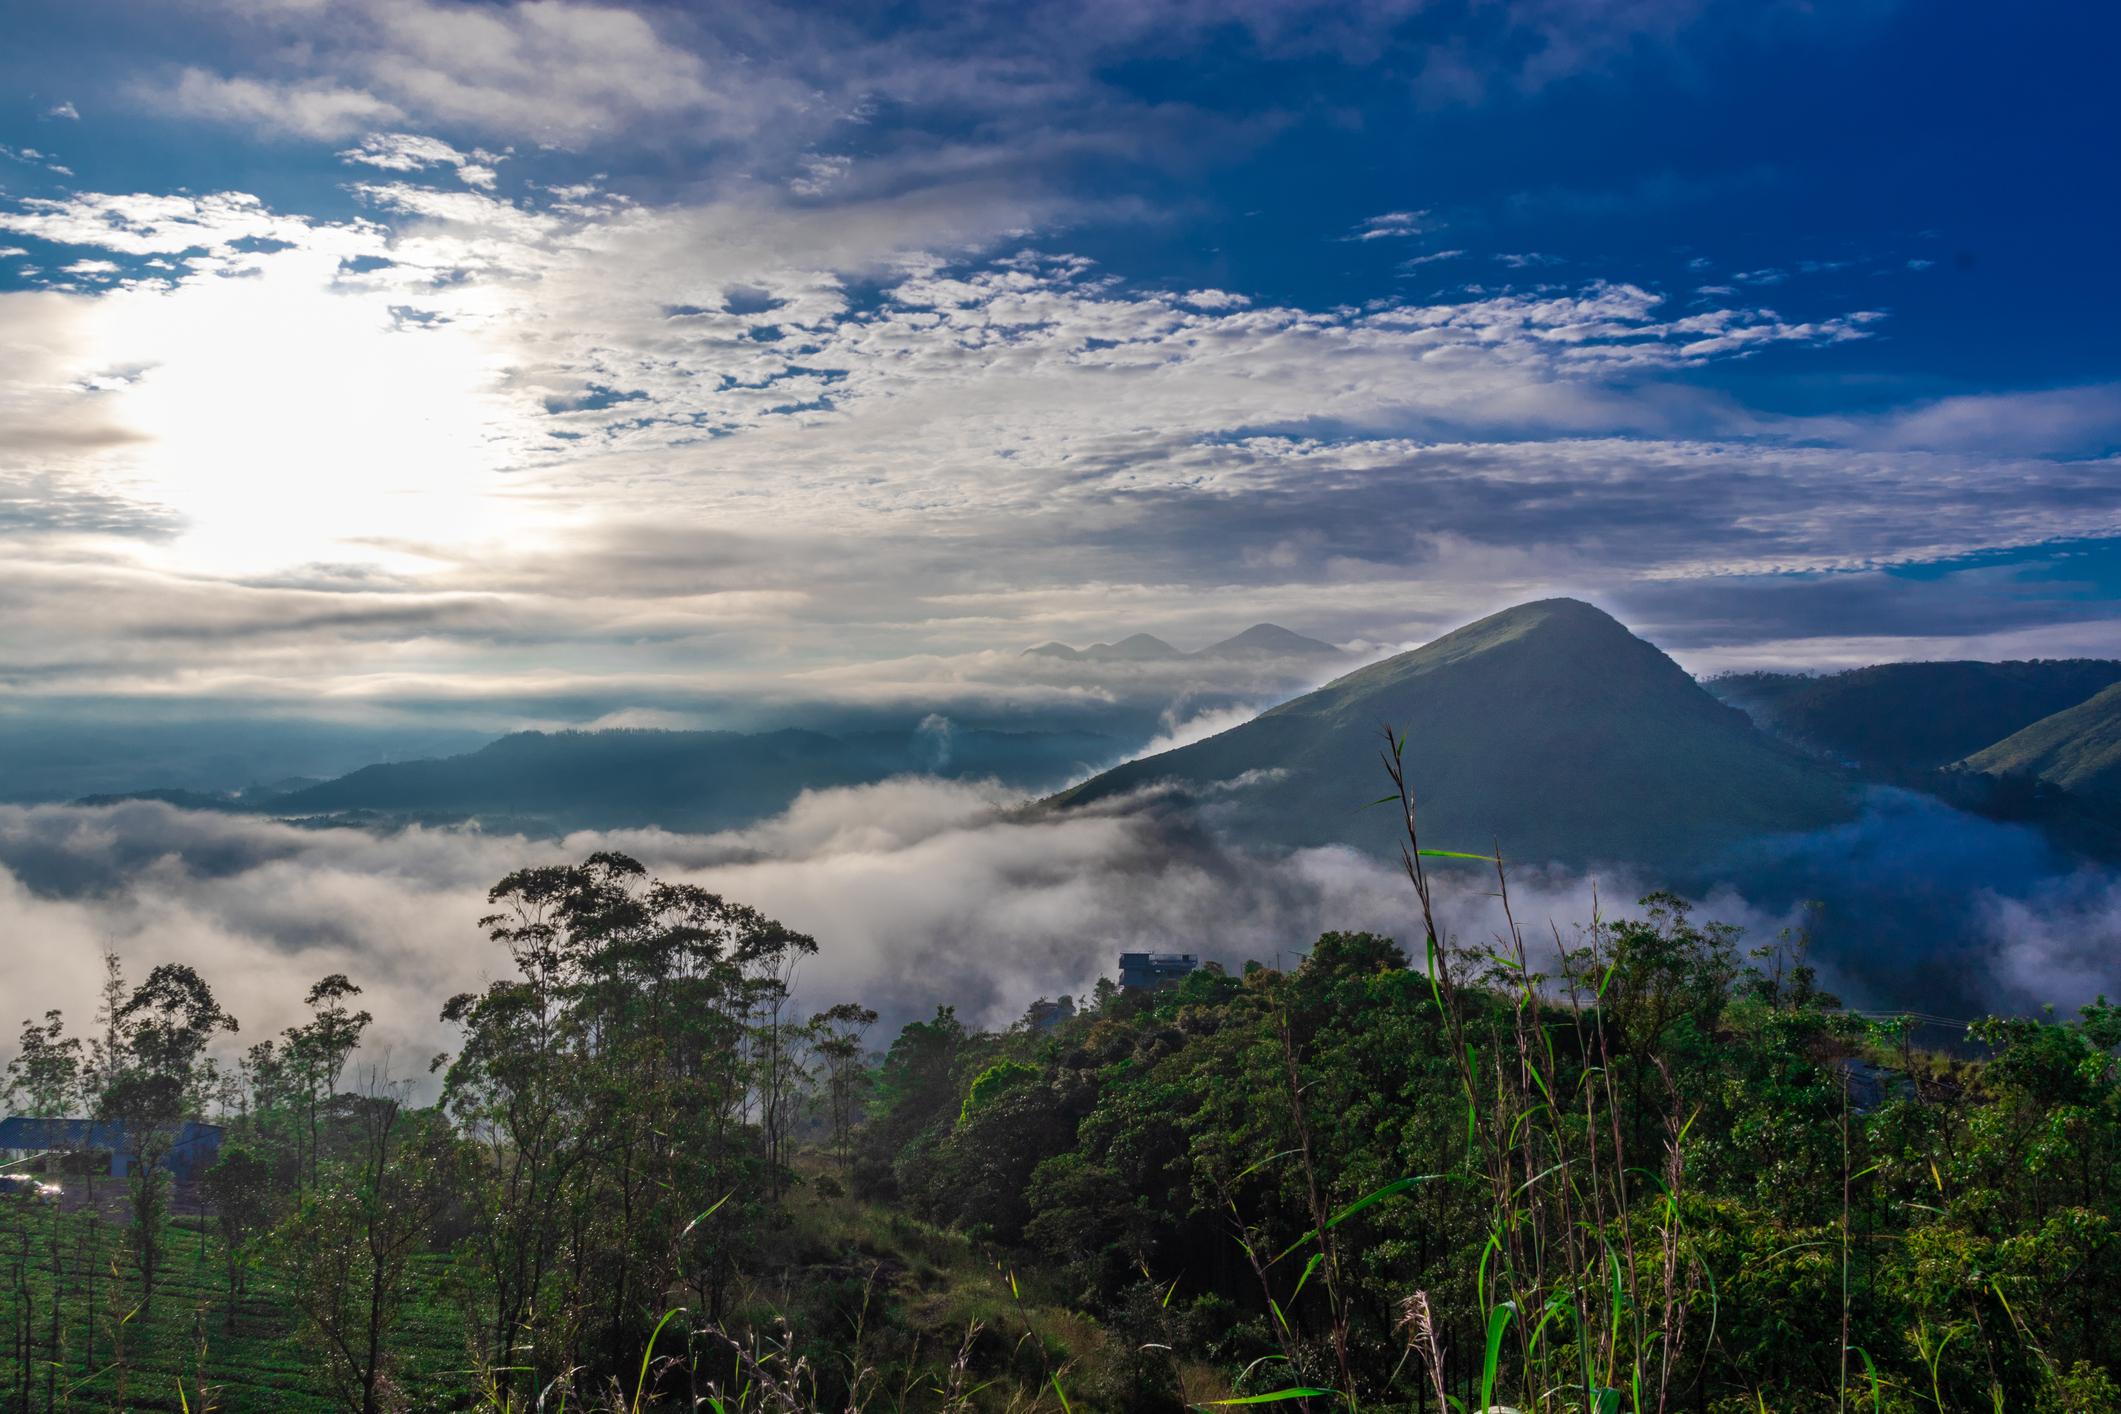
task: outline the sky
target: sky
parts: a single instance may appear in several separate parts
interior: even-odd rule
[[[1696,671],[1937,657],[2051,657],[2121,653],[2121,346],[2111,63],[2121,19],[2103,6],[1586,0],[795,6],[454,0],[16,0],[0,62],[0,714],[17,732],[72,721],[278,720],[497,730],[531,723],[724,724],[816,707],[1038,715],[1176,687],[1021,659],[1024,647],[1153,632],[1189,650],[1264,619],[1368,653],[1416,642],[1512,601],[1565,592],[1601,603]]]

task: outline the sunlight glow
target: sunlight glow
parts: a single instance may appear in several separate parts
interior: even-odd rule
[[[495,503],[487,493],[499,464],[505,406],[495,392],[499,371],[470,325],[409,323],[394,315],[392,293],[333,288],[337,256],[291,250],[255,260],[247,276],[195,275],[174,291],[139,288],[98,301],[96,347],[108,366],[136,370],[114,396],[123,422],[143,437],[123,455],[133,493],[168,507],[184,519],[184,532],[168,553],[190,568],[226,573],[337,559],[402,558],[379,550],[375,540],[456,545],[492,531]]]

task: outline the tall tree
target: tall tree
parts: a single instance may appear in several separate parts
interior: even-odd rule
[[[394,1385],[393,1338],[410,1295],[408,1272],[412,1257],[428,1241],[435,1217],[451,1201],[458,1183],[456,1143],[440,1113],[405,1109],[402,1088],[374,1078],[349,1106],[356,1137],[348,1152],[327,1164],[279,1235],[289,1291],[305,1316],[340,1405],[351,1414],[375,1414],[402,1404]]]
[[[363,991],[343,973],[333,973],[319,980],[304,997],[313,1017],[303,1026],[286,1028],[282,1060],[301,1087],[305,1121],[302,1139],[306,1141],[308,1177],[313,1180],[318,1166],[321,1121],[327,1119],[345,1067],[373,1018],[367,1010],[352,1010],[346,1002]]]
[[[143,1308],[151,1308],[163,1257],[162,1221],[167,1211],[168,1174],[164,1166],[177,1140],[181,1122],[199,1112],[205,1051],[217,1034],[237,1031],[237,1021],[223,1010],[207,984],[193,968],[182,964],[159,964],[114,1013],[118,1036],[116,1073],[102,1097],[101,1111],[121,1125],[121,1142],[128,1154],[133,1237],[141,1281]]]
[[[10,1107],[41,1118],[66,1117],[78,1102],[83,1078],[83,1040],[66,1036],[62,1013],[56,1009],[45,1012],[42,1024],[25,1019],[19,1036],[16,1056],[7,1066],[7,1096]]]
[[[844,1173],[852,1162],[852,1135],[867,1086],[868,1072],[862,1062],[862,1040],[878,1019],[877,1011],[848,1001],[818,1014],[811,1019],[812,1044],[826,1069],[825,1098],[832,1151]]]

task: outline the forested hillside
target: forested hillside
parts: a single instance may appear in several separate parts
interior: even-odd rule
[[[1661,894],[1569,933],[1460,938],[1433,910],[1432,869],[1500,871],[1491,859],[1416,849],[1406,795],[1409,941],[1332,932],[1289,967],[1202,968],[1166,990],[1095,992],[998,1032],[971,1027],[947,1006],[883,1043],[860,1000],[798,1006],[787,979],[820,944],[732,900],[651,879],[623,855],[519,872],[496,884],[487,930],[500,980],[441,1007],[461,1039],[434,1067],[435,1104],[361,1057],[361,988],[331,975],[309,992],[310,1020],[244,1048],[205,976],[165,964],[134,985],[112,958],[101,1013],[80,1029],[55,1012],[26,1024],[8,1077],[18,1113],[92,1112],[131,1134],[132,1175],[91,1181],[89,1155],[44,1153],[0,1202],[0,1300],[11,1342],[3,1395],[11,1409],[953,1409],[1148,1410],[1286,1400],[1306,1408],[1776,1411],[2018,1409],[2114,1414],[2121,1392],[2121,1009],[2100,1002],[2076,1018],[1992,1018],[1930,1050],[1909,1019],[1852,1016],[1819,990],[1800,936],[1745,938]],[[224,1126],[216,1162],[174,1185],[159,1162],[193,1118]]]
[[[1889,663],[1819,675],[1768,672],[1732,673],[1709,679],[1705,685],[1719,697],[1747,711],[1764,726],[1829,756],[1874,769],[1915,772],[1943,767],[1990,746],[2121,681],[2121,661],[2095,659],[1994,662],[1957,661]]]

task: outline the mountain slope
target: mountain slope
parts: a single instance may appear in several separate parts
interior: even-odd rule
[[[1392,811],[1359,809],[1387,786],[1379,761],[1383,723],[1407,734],[1404,762],[1415,790],[1425,842],[1438,847],[1484,849],[1499,839],[1507,856],[1525,860],[1637,862],[1676,874],[1751,834],[1814,828],[1854,813],[1842,775],[1765,736],[1739,712],[1716,701],[1667,656],[1591,605],[1558,598],[1520,606],[1479,621],[1412,652],[1366,667],[1218,736],[1108,771],[1055,799],[1062,806],[1106,799],[1169,779],[1217,797],[1216,815],[1238,838],[1284,845],[1350,844],[1382,854],[1397,848]]]
[[[2077,704],[2121,680],[2121,661],[2079,659],[1989,663],[1968,661],[1891,663],[1820,676],[1770,673],[1729,674],[1705,684],[1718,697],[1749,712],[1762,727],[1836,759],[1874,768],[1927,771],[1967,757],[2042,719]]]
[[[1966,758],[1965,767],[1992,775],[2032,777],[2063,788],[2075,794],[2106,805],[2121,806],[2121,682],[2077,705],[2061,710]]]

